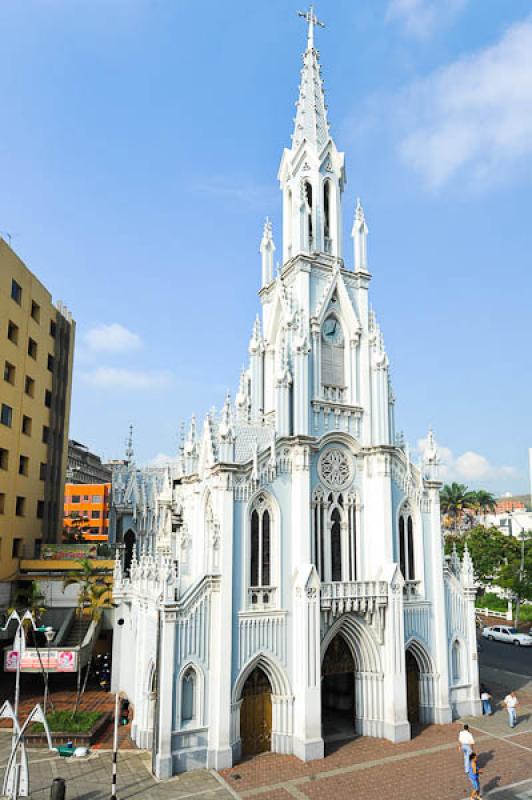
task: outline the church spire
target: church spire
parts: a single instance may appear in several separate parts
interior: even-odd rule
[[[278,175],[283,195],[283,264],[300,255],[325,254],[338,260],[342,258],[341,198],[345,181],[344,155],[338,151],[330,134],[319,57],[314,40],[316,26],[324,27],[323,23],[318,20],[311,5],[309,12],[298,12],[308,22],[307,47],[304,53],[291,147],[284,150]]]
[[[314,29],[316,25],[324,28],[324,23],[318,20],[311,5],[308,12],[298,12],[308,23],[307,48],[303,56],[303,68],[301,72],[301,81],[299,89],[299,97],[296,104],[297,108],[293,138],[293,149],[297,149],[304,139],[320,151],[329,139],[329,128],[319,58],[319,54],[314,45]]]

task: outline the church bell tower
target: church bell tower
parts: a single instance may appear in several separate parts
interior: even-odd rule
[[[309,255],[323,253],[342,259],[341,199],[345,182],[344,154],[339,152],[330,134],[318,52],[314,45],[314,26],[323,27],[311,7],[309,11],[299,13],[308,23],[307,47],[304,53],[291,148],[284,149],[278,175],[283,195],[283,265],[296,256],[302,254]]]

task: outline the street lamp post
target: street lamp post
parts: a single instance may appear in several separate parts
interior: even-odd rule
[[[45,639],[46,637],[47,653],[47,663],[46,670],[45,687],[43,705],[43,712],[46,716],[47,705],[47,701],[50,693],[49,688],[49,679],[50,681],[49,672],[50,645],[55,635],[54,629],[49,625],[44,631]]]
[[[508,511],[508,515],[510,524],[510,537],[512,534],[512,523],[514,522],[521,528],[520,536],[521,548],[519,574],[519,586],[521,587],[523,582],[524,574],[525,547],[526,531],[522,525],[514,519],[512,519],[512,511]],[[519,622],[520,606],[521,598],[519,593],[516,597],[516,604],[514,625],[517,629]]]

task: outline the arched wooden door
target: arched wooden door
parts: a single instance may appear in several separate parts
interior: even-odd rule
[[[243,700],[240,713],[240,730],[243,755],[252,755],[271,750],[272,709],[271,698],[272,689],[268,678],[260,667],[256,667],[248,677],[242,692]]]
[[[418,663],[414,655],[407,649],[406,656],[406,668],[407,690],[407,710],[409,723],[419,723],[420,719],[419,706],[420,679],[419,667]]]

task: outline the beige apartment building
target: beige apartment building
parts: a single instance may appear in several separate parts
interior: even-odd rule
[[[4,240],[0,238],[0,403],[0,603],[7,596],[10,581],[17,577],[20,558],[32,558],[37,555],[41,544],[58,541],[62,528],[64,479],[67,455],[75,324],[69,311],[59,303],[54,306],[50,293],[25,265]]]

